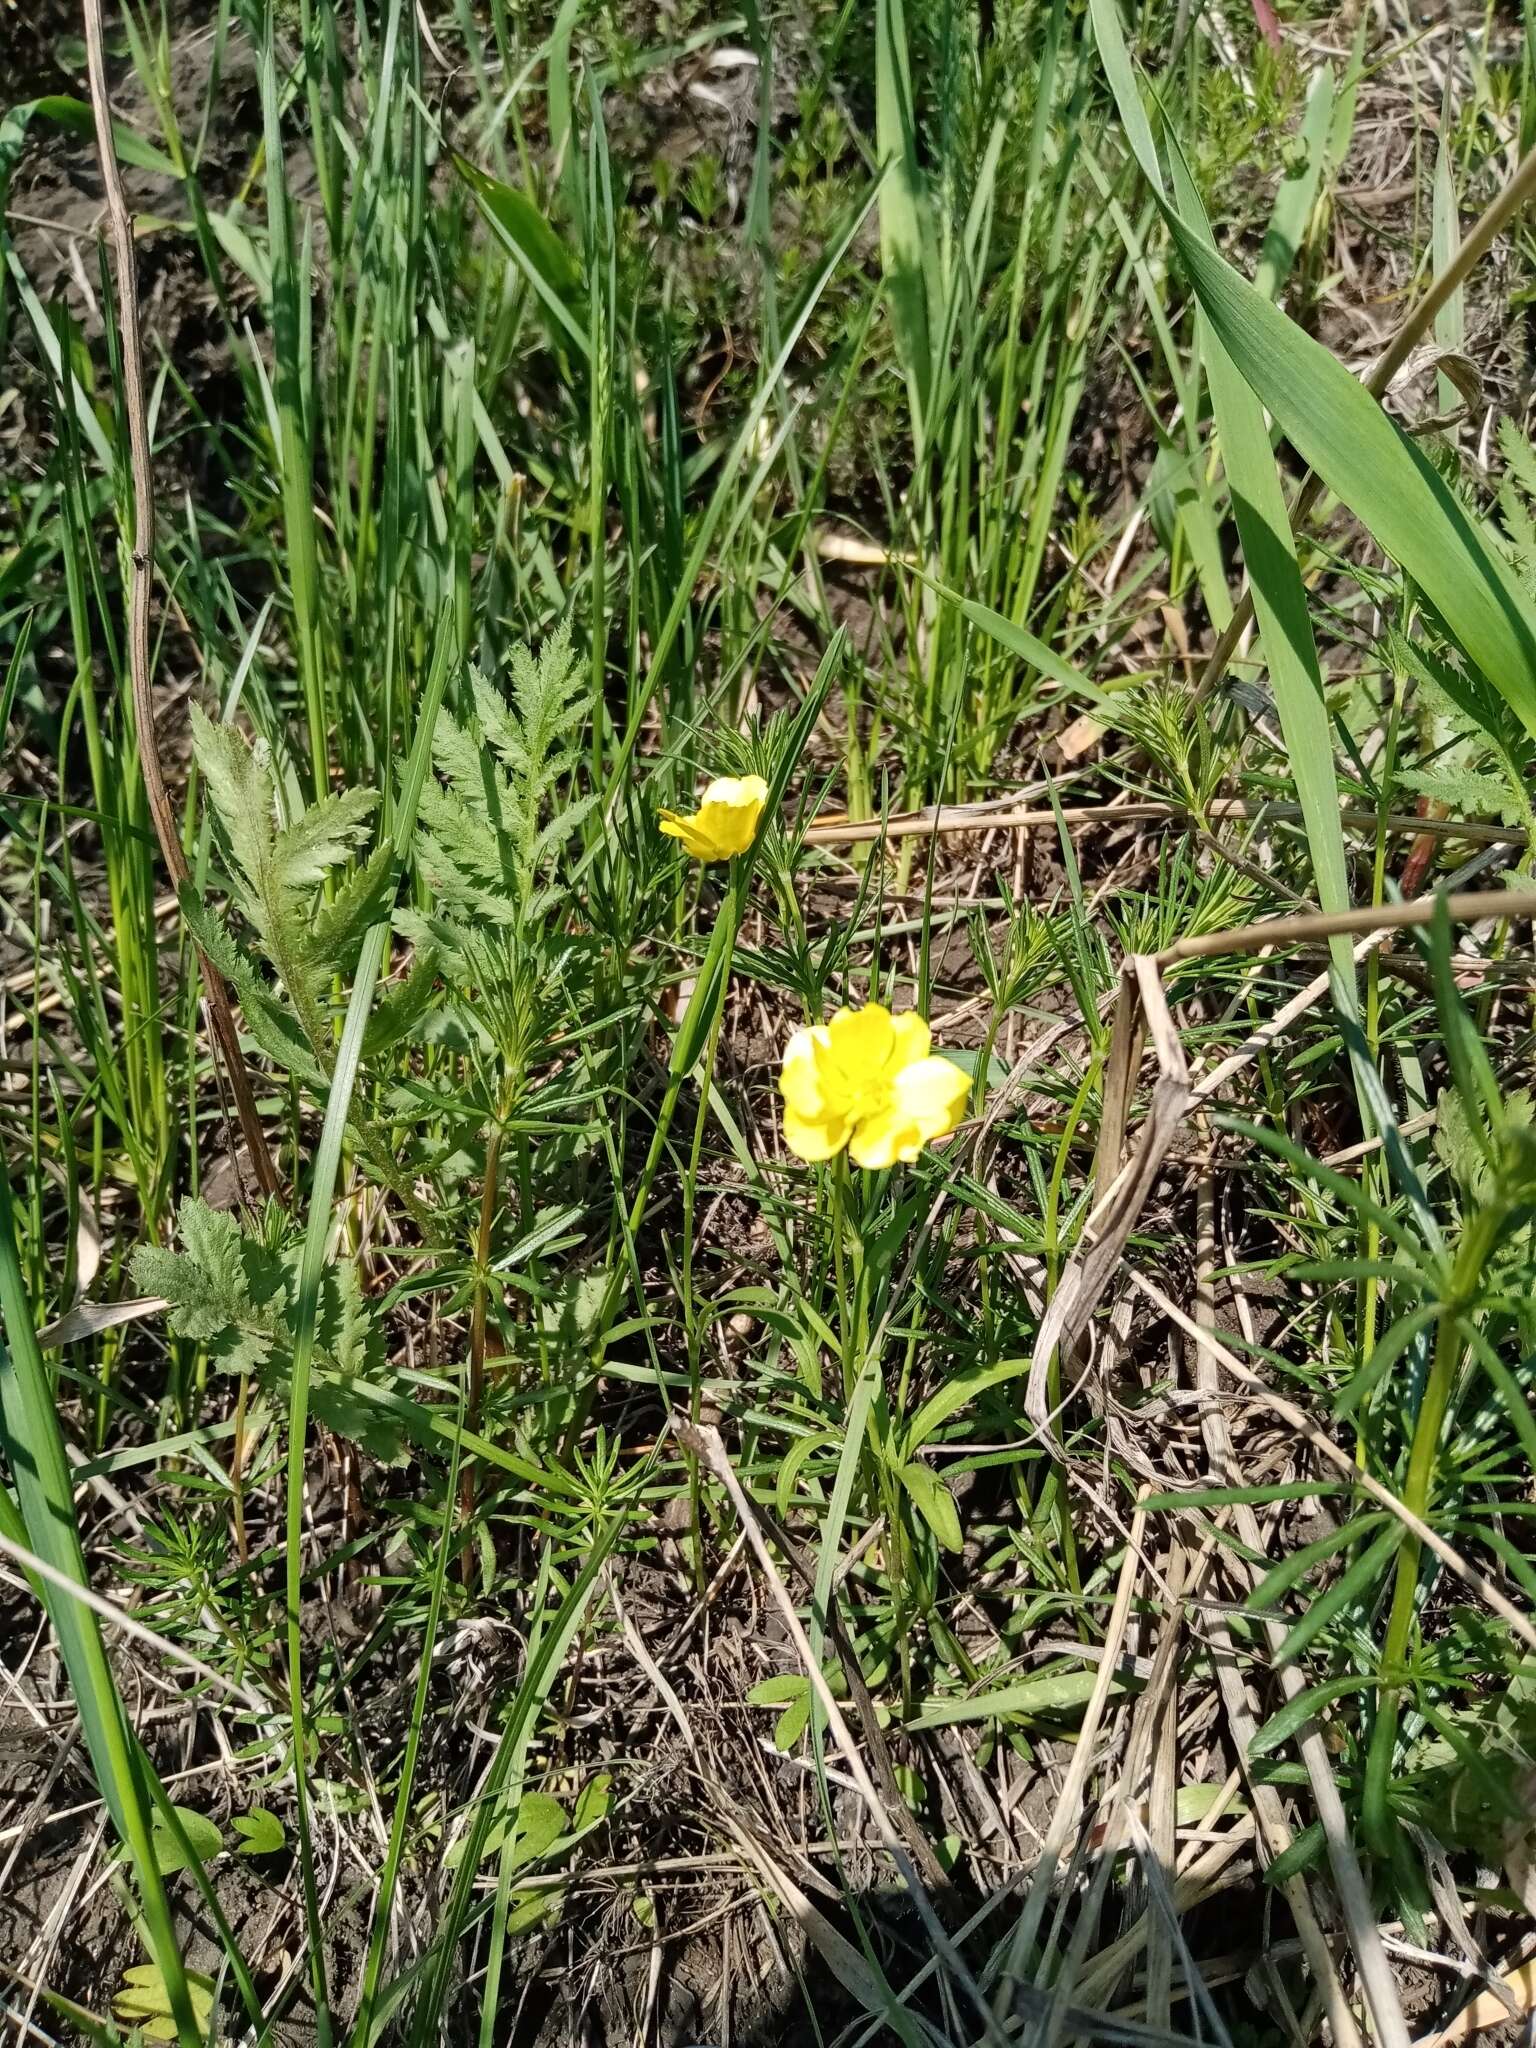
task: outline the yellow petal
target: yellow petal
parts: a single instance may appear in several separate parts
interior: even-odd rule
[[[787,1043],[783,1057],[780,1080],[780,1091],[788,1108],[801,1118],[814,1120],[824,1115],[826,1106],[820,1084],[816,1059],[816,1046],[826,1039],[825,1027],[816,1026],[797,1030]]]
[[[662,834],[679,840],[689,854],[696,858],[709,858],[707,843],[699,832],[699,820],[693,816],[686,816],[664,809],[660,815],[660,830]]]
[[[860,1122],[850,1141],[850,1154],[858,1166],[878,1171],[899,1162],[912,1163],[926,1144],[953,1131],[961,1121],[970,1089],[969,1078],[949,1061],[934,1056],[911,1063],[896,1076],[890,1102]]]
[[[841,1151],[848,1139],[849,1127],[846,1120],[831,1114],[819,1119],[802,1117],[786,1104],[783,1121],[785,1143],[793,1153],[808,1163],[817,1163],[831,1158]]]
[[[767,784],[760,775],[741,778],[716,778],[707,786],[698,812],[687,816],[663,809],[660,828],[663,834],[678,839],[691,856],[709,862],[725,860],[745,851],[753,843],[767,796]]]
[[[828,1021],[828,1045],[823,1067],[831,1069],[837,1083],[850,1090],[863,1090],[879,1083],[889,1066],[895,1042],[891,1013],[876,1002],[857,1010],[840,1009]]]
[[[702,798],[702,805],[719,804],[734,808],[761,810],[767,798],[767,783],[762,777],[753,775],[742,778],[716,778],[707,785]]]
[[[915,1011],[910,1010],[895,1015],[892,1020],[893,1038],[893,1062],[898,1069],[926,1058],[931,1049],[931,1033],[928,1023]]]
[[[897,1106],[922,1130],[925,1142],[950,1134],[962,1120],[971,1088],[971,1078],[950,1060],[938,1056],[923,1058],[907,1066],[896,1076],[895,1090]]]
[[[852,1134],[849,1146],[850,1155],[857,1165],[868,1170],[882,1170],[900,1161],[916,1160],[922,1148],[922,1138],[905,1121],[897,1108],[892,1105],[863,1120]]]
[[[713,844],[710,858],[724,859],[746,851],[755,839],[767,793],[767,785],[760,776],[743,778],[719,778],[707,786],[698,819]]]

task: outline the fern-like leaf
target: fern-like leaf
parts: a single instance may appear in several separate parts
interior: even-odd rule
[[[329,984],[367,922],[390,865],[389,852],[382,848],[325,901],[325,884],[360,848],[377,801],[377,793],[360,787],[325,796],[284,824],[278,824],[278,793],[265,746],[249,746],[233,728],[213,723],[193,707],[193,743],[212,803],[228,842],[235,899],[291,1007],[291,1020],[310,1053],[308,1060],[290,1068],[308,1080],[330,1060]],[[251,992],[254,975],[224,968],[238,989],[254,1036],[272,1057],[285,1034],[280,1006]]]
[[[434,734],[434,761],[440,780],[423,793],[420,842],[422,864],[447,912],[519,935],[546,918],[559,898],[547,881],[552,860],[590,812],[596,797],[575,795],[570,788],[581,759],[580,735],[587,715],[580,666],[572,652],[567,628],[550,636],[537,656],[520,647],[511,654],[511,696],[504,696],[477,670],[470,677],[474,716],[464,725],[444,711]]]
[[[164,1297],[169,1304],[168,1325],[174,1333],[210,1347],[226,1369],[250,1371],[266,1360],[281,1329],[284,1292],[280,1269],[257,1241],[246,1238],[233,1217],[189,1196],[182,1202],[178,1215],[179,1252],[156,1246],[139,1247],[131,1263],[135,1282],[143,1291]]]
[[[376,1004],[365,1031],[364,1055],[370,1059],[412,1035],[427,1013],[436,989],[439,962],[436,952],[430,945],[419,949],[404,980],[386,992]]]
[[[277,835],[271,853],[271,885],[278,890],[296,891],[324,882],[329,872],[347,859],[367,832],[368,820],[377,802],[376,792],[356,786],[317,801]]]
[[[275,791],[266,745],[248,746],[240,734],[230,726],[212,723],[195,703],[190,707],[193,748],[213,809],[224,828],[233,858],[233,880],[244,907],[251,908],[260,900],[261,879],[270,860],[275,827]]]

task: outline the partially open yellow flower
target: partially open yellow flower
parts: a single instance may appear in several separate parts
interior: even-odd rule
[[[785,1049],[781,1077],[785,1142],[798,1157],[811,1163],[830,1159],[847,1145],[856,1165],[877,1170],[916,1159],[924,1145],[957,1129],[971,1088],[970,1078],[949,1060],[930,1054],[931,1035],[927,1023],[912,1011],[895,1015],[876,1002],[859,1010],[839,1009],[826,1024],[796,1030]]]
[[[768,793],[763,777],[752,775],[741,778],[718,778],[708,783],[697,812],[685,816],[664,808],[661,813],[660,832],[679,840],[688,854],[705,862],[726,860],[745,851],[753,843]]]

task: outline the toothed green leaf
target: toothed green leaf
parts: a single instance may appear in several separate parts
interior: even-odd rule
[[[271,854],[274,831],[274,786],[265,745],[253,749],[233,727],[211,722],[195,703],[190,708],[193,751],[205,781],[209,799],[228,840],[239,880],[256,895]]]
[[[354,787],[319,800],[279,833],[273,844],[271,862],[275,886],[289,891],[324,882],[329,873],[347,859],[366,835],[369,817],[377,805],[377,793],[367,788]]]

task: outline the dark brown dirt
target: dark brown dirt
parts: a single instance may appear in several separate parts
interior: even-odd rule
[[[68,48],[71,37],[78,42],[80,27],[78,9],[63,0],[0,0],[0,55],[4,64],[6,103],[17,104],[40,94],[70,90],[73,82],[66,60],[75,53]]]

